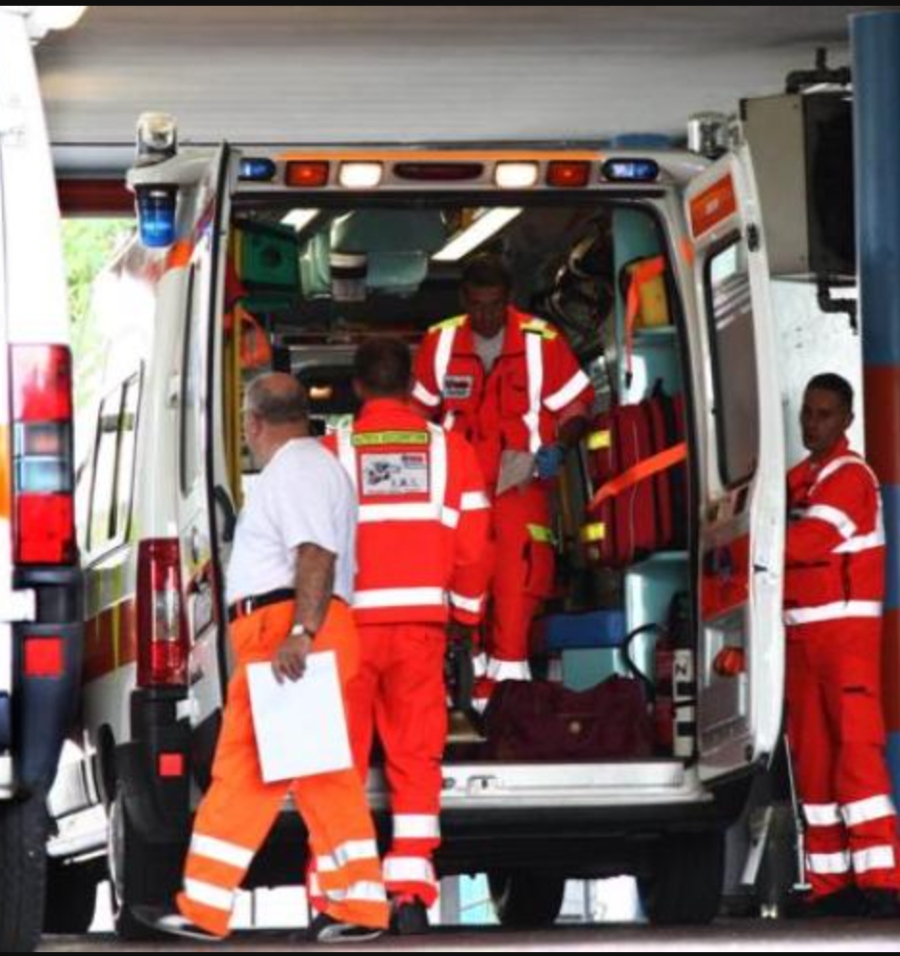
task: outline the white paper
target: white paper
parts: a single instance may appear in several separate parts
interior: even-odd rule
[[[269,783],[349,769],[353,764],[335,652],[327,651],[308,655],[306,674],[297,683],[287,680],[278,685],[270,663],[251,664],[248,668],[248,679],[254,726],[263,781]]]
[[[510,488],[527,485],[533,480],[535,472],[535,456],[527,452],[505,449],[501,455],[499,473],[496,493],[498,496]]]

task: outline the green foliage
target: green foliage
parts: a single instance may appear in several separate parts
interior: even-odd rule
[[[75,375],[75,398],[77,407],[81,408],[86,397],[78,382],[88,378],[87,373],[101,361],[100,346],[92,334],[91,324],[88,320],[92,284],[98,274],[133,228],[133,221],[125,219],[79,219],[63,220],[63,241],[68,283],[69,307],[72,324],[72,344]]]

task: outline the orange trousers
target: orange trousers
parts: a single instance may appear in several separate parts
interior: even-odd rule
[[[270,661],[293,624],[294,604],[290,601],[265,607],[231,625],[231,637],[237,663],[230,685],[213,770],[213,781],[197,812],[184,874],[184,888],[176,902],[181,913],[200,927],[219,936],[228,935],[235,893],[282,807],[285,796],[289,791],[307,827],[321,893],[320,907],[339,921],[381,928],[387,927],[389,914],[373,824],[363,786],[355,769],[269,784],[262,781],[252,721],[246,669],[249,663]],[[343,689],[358,669],[358,638],[351,611],[342,601],[333,600],[314,646],[315,651],[336,651]],[[315,727],[297,728],[298,733],[316,733]]]

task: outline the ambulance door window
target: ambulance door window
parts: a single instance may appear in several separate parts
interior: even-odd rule
[[[99,414],[90,510],[88,549],[95,552],[106,545],[114,538],[116,514],[114,504],[117,452],[123,393],[121,386],[102,401]]]
[[[705,273],[705,290],[710,318],[718,452],[721,480],[726,487],[734,487],[743,483],[753,476],[757,467],[760,429],[758,385],[754,323],[746,249],[742,241],[737,238],[713,251],[707,262]]]
[[[189,495],[201,473],[203,449],[201,440],[203,423],[201,396],[203,366],[200,336],[200,319],[206,300],[203,277],[199,264],[194,264],[189,278],[188,307],[185,324],[181,436],[181,490],[184,495]]]
[[[119,450],[116,484],[116,495],[117,501],[115,535],[124,539],[128,536],[133,498],[136,442],[140,388],[140,376],[135,376],[126,383],[120,423]]]

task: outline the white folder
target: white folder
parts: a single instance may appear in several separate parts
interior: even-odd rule
[[[336,656],[332,650],[308,655],[306,674],[297,682],[286,681],[278,685],[270,663],[251,664],[248,668],[248,679],[254,726],[263,781],[269,783],[349,769],[353,764]]]

